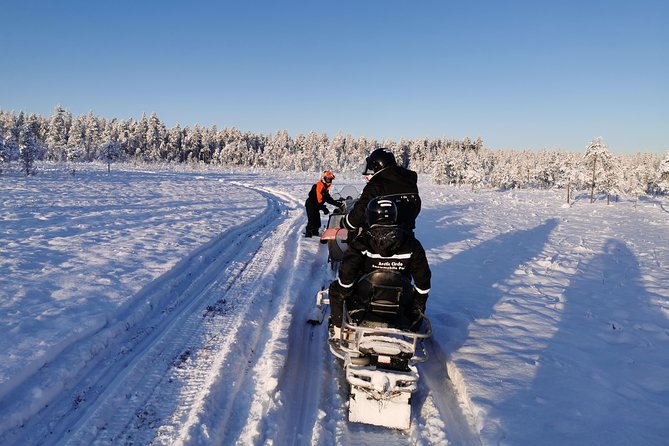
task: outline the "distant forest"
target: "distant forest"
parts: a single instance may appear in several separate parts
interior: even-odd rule
[[[545,149],[538,152],[526,150],[492,150],[485,147],[482,138],[390,140],[381,141],[338,134],[333,137],[313,132],[291,136],[285,131],[264,135],[227,128],[176,125],[168,129],[153,112],[148,119],[145,114],[138,120],[104,119],[91,113],[75,117],[58,105],[50,117],[0,110],[0,173],[15,161],[26,174],[32,173],[36,160],[74,163],[101,160],[110,163],[116,161],[150,163],[198,163],[225,166],[239,166],[297,171],[320,171],[328,169],[340,172],[360,170],[367,155],[376,148],[385,147],[392,150],[402,165],[423,174],[429,174],[436,184],[464,185],[474,188],[562,188],[576,190],[588,189],[597,194],[634,196],[669,193],[669,157],[645,153],[619,155],[610,153],[600,137],[584,144],[584,153]]]

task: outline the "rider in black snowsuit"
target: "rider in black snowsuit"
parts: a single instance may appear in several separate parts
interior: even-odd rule
[[[412,233],[415,228],[415,221],[421,209],[421,201],[419,195],[417,183],[417,175],[414,171],[398,166],[393,153],[386,149],[381,148],[373,151],[366,159],[366,168],[362,175],[373,173],[353,208],[342,220],[343,227],[355,233],[361,228],[366,228],[366,219],[365,214],[367,206],[370,200],[377,197],[385,197],[393,200],[398,208],[398,224]]]
[[[351,242],[343,257],[339,271],[339,278],[331,283],[329,291],[331,314],[331,325],[339,330],[342,323],[342,304],[345,299],[350,309],[355,303],[354,295],[356,282],[364,275],[376,270],[387,270],[396,271],[413,281],[414,288],[411,306],[405,315],[407,320],[413,322],[420,321],[420,315],[424,313],[431,282],[431,273],[423,246],[411,233],[397,224],[397,207],[393,201],[381,198],[376,198],[369,201],[366,214],[369,228]]]

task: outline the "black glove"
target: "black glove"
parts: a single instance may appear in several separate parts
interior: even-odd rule
[[[348,297],[352,295],[353,291],[353,287],[342,287],[338,279],[337,279],[332,282],[331,281],[330,288],[329,286],[331,292],[333,291],[339,294],[344,297]]]
[[[410,330],[414,332],[418,332],[422,326],[423,318],[426,306],[427,294],[421,294],[414,290],[413,297],[412,308],[409,315],[411,325]]]
[[[328,215],[330,212],[328,208],[327,207],[323,207],[322,210],[322,212],[325,214],[323,215]]]
[[[415,289],[413,295],[412,313],[419,315],[422,313],[424,314],[426,309],[426,302],[429,294],[424,294],[418,293]]]

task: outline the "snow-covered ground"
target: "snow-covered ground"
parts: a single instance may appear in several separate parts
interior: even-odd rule
[[[567,207],[563,191],[477,191],[422,183],[423,208],[416,231],[427,251],[434,277],[428,310],[435,334],[428,344],[431,360],[418,366],[422,380],[413,401],[412,427],[407,433],[346,422],[346,389],[340,366],[325,347],[326,327],[305,324],[316,292],[333,278],[324,244],[300,236],[306,221],[302,203],[316,174],[149,170],[89,166],[73,176],[45,165],[35,178],[5,172],[0,181],[0,444],[224,444],[615,445],[666,445],[669,432],[669,201],[652,199],[591,204],[585,195]],[[339,175],[334,187],[363,186],[361,177]]]

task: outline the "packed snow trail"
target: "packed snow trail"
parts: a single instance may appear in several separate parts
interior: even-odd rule
[[[230,184],[266,198],[267,208],[251,220],[229,230],[197,250],[143,290],[102,329],[70,347],[3,398],[3,412],[25,417],[25,423],[0,435],[0,444],[281,444],[305,445],[368,444],[479,445],[478,437],[473,433],[449,382],[444,355],[438,355],[420,368],[422,376],[418,393],[414,396],[412,429],[405,432],[347,422],[348,391],[341,364],[330,354],[326,344],[327,324],[313,326],[306,323],[318,290],[328,285],[335,275],[327,263],[327,248],[315,238],[305,239],[301,234],[306,220],[300,200],[284,192],[237,183]],[[82,350],[91,351],[85,366],[77,370],[68,388],[51,390],[55,394],[45,409],[21,406],[22,398],[12,407],[12,395],[48,387],[50,373],[63,374],[71,364],[80,364]]]

